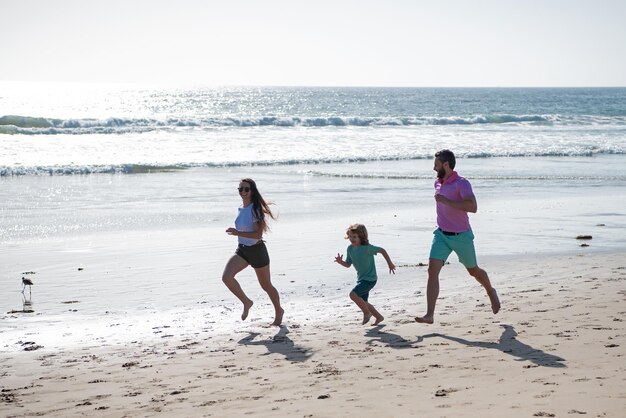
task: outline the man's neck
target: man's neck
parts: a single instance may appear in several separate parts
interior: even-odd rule
[[[454,171],[446,171],[446,173],[443,178],[440,179],[442,183],[449,179],[454,173]]]

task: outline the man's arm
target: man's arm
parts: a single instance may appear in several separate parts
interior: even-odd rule
[[[436,193],[435,198],[436,201],[444,204],[454,208],[462,210],[466,212],[477,213],[477,203],[476,199],[474,195],[468,196],[464,198],[460,201],[454,201],[449,199],[442,195]]]

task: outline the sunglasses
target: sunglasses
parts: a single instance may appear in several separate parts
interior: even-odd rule
[[[246,192],[246,193],[250,191],[250,187],[239,187],[238,190],[241,194],[241,192]]]

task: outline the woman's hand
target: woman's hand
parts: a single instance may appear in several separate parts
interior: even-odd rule
[[[226,233],[229,235],[235,235],[235,236],[239,235],[239,231],[235,228],[231,228],[233,227],[226,229]]]

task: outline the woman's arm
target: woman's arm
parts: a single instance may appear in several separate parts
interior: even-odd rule
[[[226,231],[227,234],[236,236],[240,236],[245,238],[256,239],[260,240],[262,238],[263,230],[262,226],[260,222],[254,222],[255,231],[251,232],[247,232],[239,231],[235,228],[228,228]]]

